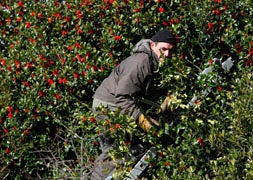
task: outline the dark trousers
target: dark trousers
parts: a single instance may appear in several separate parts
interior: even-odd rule
[[[115,169],[115,165],[112,159],[110,158],[108,154],[107,155],[108,150],[112,149],[114,145],[114,140],[109,136],[104,135],[106,134],[100,134],[100,144],[102,152],[96,159],[94,163],[94,167],[91,175],[91,179],[94,180],[103,180],[107,178]],[[135,162],[139,160],[141,156],[142,156],[149,147],[149,145],[142,143],[138,140],[134,142],[136,143],[131,143],[131,146],[132,145],[130,150],[132,155],[132,160]],[[99,121],[102,120],[106,120],[107,118],[104,114],[100,113],[97,109],[100,105],[102,105],[106,108],[108,108],[113,111],[116,111],[117,109],[116,105],[109,103],[96,99],[94,99],[93,101],[92,110],[93,108],[93,113],[97,115],[96,119]],[[121,163],[120,160],[116,163]]]
[[[105,180],[109,175],[115,168],[115,165],[113,161],[108,155],[107,153],[108,151],[109,150],[113,148],[113,140],[111,137],[107,136],[107,137],[103,134],[101,134],[99,135],[100,139],[100,144],[102,152],[96,159],[94,162],[94,167],[91,176],[91,180]],[[102,105],[103,107],[108,108],[113,111],[114,111],[117,109],[116,105],[112,104],[108,104],[107,102],[102,101],[98,99],[94,99],[93,102],[92,107],[93,113],[97,115],[96,120],[99,121],[106,120],[106,116],[100,112],[97,108]]]

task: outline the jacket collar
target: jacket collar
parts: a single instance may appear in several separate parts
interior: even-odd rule
[[[150,47],[151,40],[149,39],[144,39],[140,41],[135,45],[135,46],[133,50],[133,53],[144,53],[148,54],[148,55],[152,62],[153,68],[153,72],[157,72],[159,68],[159,60],[157,56],[152,50]]]

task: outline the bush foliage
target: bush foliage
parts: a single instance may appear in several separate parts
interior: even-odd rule
[[[65,178],[87,178],[92,169],[94,159],[100,152],[98,134],[105,131],[117,137],[119,146],[111,152],[113,158],[126,158],[124,168],[118,171],[118,176],[123,176],[132,164],[127,159],[129,145],[125,135],[138,135],[156,146],[158,155],[156,159],[150,160],[150,167],[146,172],[147,178],[160,179],[253,179],[252,98],[252,57],[253,53],[252,2],[246,0],[236,1],[228,0],[180,1],[150,0],[146,1],[118,0],[104,0],[100,2],[95,0],[71,1],[19,1],[1,1],[0,6],[0,48],[0,124],[1,128],[0,177],[4,179]],[[91,111],[92,95],[99,84],[119,62],[132,53],[132,48],[139,40],[150,37],[157,31],[165,28],[171,29],[177,36],[179,42],[175,56],[162,67],[162,76],[161,85],[175,97],[170,106],[176,113],[181,114],[182,120],[174,129],[166,125],[147,134],[142,134],[136,130],[136,126],[130,119],[117,113],[108,112],[109,118],[107,122],[97,122]],[[221,74],[219,65],[213,63],[213,58],[218,58],[221,63],[230,56],[238,63],[233,71]],[[172,145],[163,146],[164,136],[170,137]],[[213,72],[200,76],[200,72],[208,66]],[[193,107],[188,103],[194,95],[198,97]],[[207,96],[200,93],[207,88],[211,90]],[[163,95],[157,103],[162,103]]]

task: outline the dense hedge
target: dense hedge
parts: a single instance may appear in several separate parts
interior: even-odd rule
[[[158,155],[155,160],[151,160],[146,176],[156,179],[251,179],[253,175],[252,98],[252,57],[253,53],[252,2],[245,0],[238,1],[226,0],[182,1],[150,0],[146,1],[118,0],[105,0],[100,2],[93,0],[73,1],[4,1],[0,3],[0,104],[1,145],[0,160],[0,177],[8,179],[61,178],[87,178],[90,172],[93,162],[100,150],[98,143],[98,132],[107,131],[117,138],[120,147],[111,152],[112,157],[126,157],[129,145],[125,138],[125,134],[131,135],[136,134],[157,146]],[[166,125],[147,134],[142,134],[136,130],[136,125],[128,118],[115,113],[108,112],[109,118],[107,122],[97,122],[91,111],[91,103],[94,90],[116,65],[131,53],[134,45],[142,38],[148,38],[157,31],[164,28],[171,29],[177,36],[179,42],[176,55],[161,68],[161,84],[170,94],[174,94],[174,101],[170,104],[173,112],[182,115],[182,121],[175,128],[170,128]],[[229,73],[225,73],[219,78],[221,68],[218,64],[213,63],[213,58],[218,58],[221,63],[230,56],[238,65]],[[127,161],[122,169],[117,172],[121,177],[132,164]],[[199,76],[200,71],[209,66],[213,72],[206,75]],[[192,107],[188,103],[194,95],[199,97]],[[170,138],[171,144],[167,146],[163,145],[165,135]],[[208,87],[212,91],[206,96],[200,93]],[[157,103],[161,103],[163,98]]]

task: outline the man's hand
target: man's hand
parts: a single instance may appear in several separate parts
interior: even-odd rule
[[[149,131],[151,129],[152,125],[153,124],[157,126],[160,126],[160,123],[154,119],[149,117],[147,117],[143,114],[141,114],[138,119],[138,125],[145,131]]]
[[[174,98],[173,95],[167,95],[167,96],[161,105],[161,109],[163,113],[164,112],[168,109],[169,103],[173,101]]]

